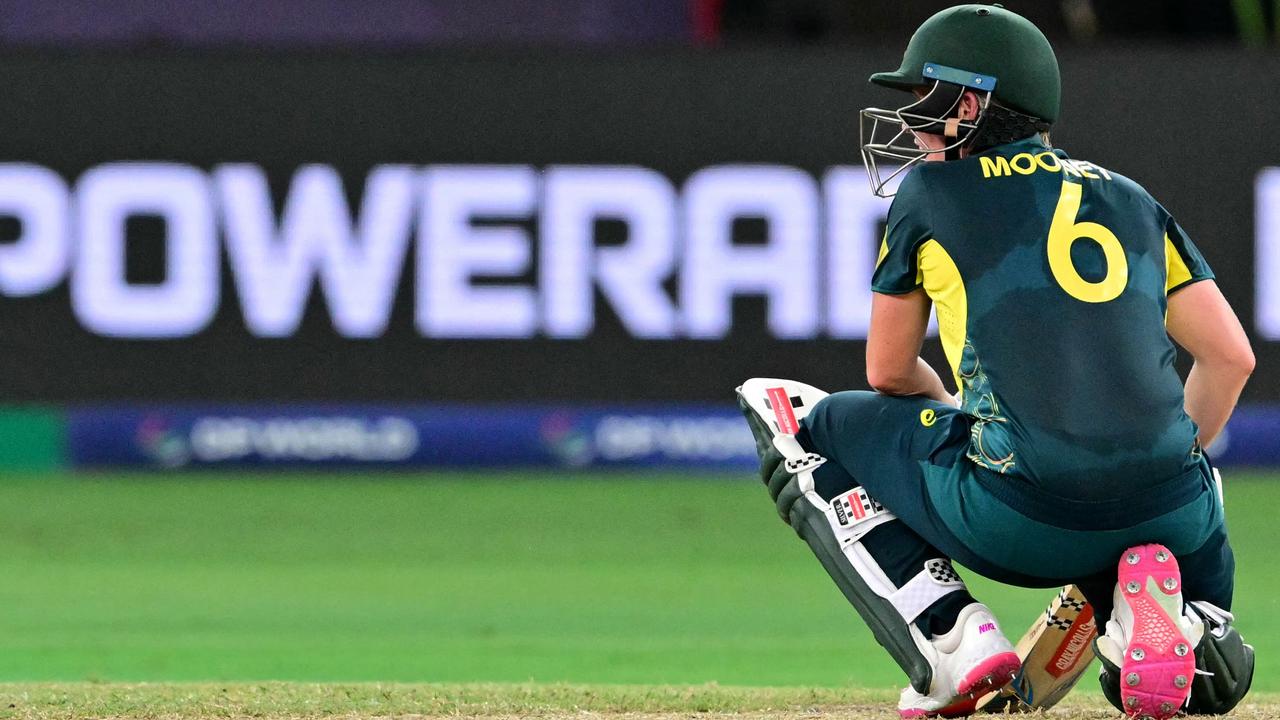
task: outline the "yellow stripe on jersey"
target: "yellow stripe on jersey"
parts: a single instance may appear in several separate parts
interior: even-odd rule
[[[959,368],[967,334],[967,296],[963,280],[954,261],[945,249],[933,238],[920,246],[917,257],[920,277],[925,291],[934,303],[938,320],[940,337],[948,362],[952,369],[958,387],[963,387],[959,375]]]
[[[888,253],[887,238],[887,231],[885,235],[882,239],[879,250],[877,259],[875,265],[878,269],[879,267],[886,257]]]
[[[1173,289],[1191,280],[1192,275],[1187,265],[1167,234],[1165,238],[1166,272],[1166,279],[1165,290],[1166,294]]]

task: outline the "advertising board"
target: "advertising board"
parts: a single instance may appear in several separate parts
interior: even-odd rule
[[[543,51],[400,54],[285,53],[15,54],[0,56],[0,78],[13,111],[0,119],[0,396],[10,402],[497,403],[728,402],[733,386],[750,376],[791,376],[831,389],[862,387],[870,276],[887,203],[872,196],[856,159],[856,111],[900,99],[862,81],[897,54],[863,50],[577,53]],[[1064,112],[1053,139],[1069,153],[1140,181],[1162,201],[1195,239],[1251,333],[1260,362],[1245,401],[1280,403],[1280,141],[1251,78],[1280,75],[1280,59],[1227,51],[1126,51],[1122,61],[1135,77],[1180,77],[1178,95],[1157,82],[1132,84],[1117,94],[1111,81],[1118,56],[1094,49],[1063,52]],[[941,366],[941,350],[929,342],[925,354]]]

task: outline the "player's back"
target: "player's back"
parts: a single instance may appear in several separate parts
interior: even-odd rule
[[[928,164],[913,171],[904,182],[890,214],[890,226],[873,286],[879,292],[907,292],[922,285],[936,304],[944,349],[963,392],[963,409],[975,416],[970,459],[989,470],[1023,478],[1050,494],[1079,499],[1115,498],[1170,480],[1194,465],[1196,427],[1184,412],[1182,383],[1173,366],[1175,351],[1164,327],[1168,291],[1211,276],[1202,258],[1167,212],[1134,182],[1091,163],[1075,161],[1031,138],[958,161]]]

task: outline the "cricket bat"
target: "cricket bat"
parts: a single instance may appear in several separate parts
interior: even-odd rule
[[[1061,700],[1075,685],[1095,657],[1092,642],[1096,635],[1096,625],[1092,607],[1078,588],[1072,584],[1063,588],[1017,644],[1016,651],[1023,664],[1021,669],[1011,682],[999,690],[980,699],[976,708],[986,712],[1027,712],[1049,708]]]

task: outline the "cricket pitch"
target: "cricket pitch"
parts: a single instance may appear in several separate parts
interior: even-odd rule
[[[811,688],[747,688],[712,685],[692,686],[572,685],[548,684],[214,683],[152,684],[94,683],[0,683],[0,718],[40,720],[79,720],[83,718],[158,719],[249,718],[376,718],[399,717],[430,718],[613,718],[631,720],[662,720],[680,718],[752,720],[759,718],[896,718],[894,693],[882,690]],[[1123,717],[1095,694],[1079,694],[1044,716],[1066,720],[1098,720]],[[1280,696],[1257,696],[1232,714],[1241,719],[1280,717]]]

